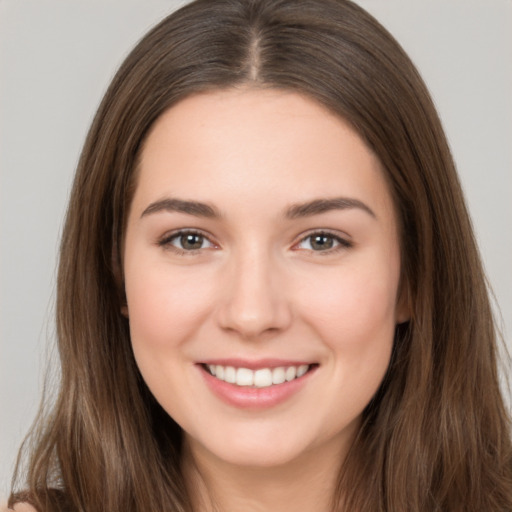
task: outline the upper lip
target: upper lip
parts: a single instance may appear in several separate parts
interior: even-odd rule
[[[216,358],[212,359],[204,359],[197,364],[212,365],[229,366],[237,368],[245,368],[255,370],[265,368],[273,368],[294,366],[309,365],[315,364],[314,362],[306,360],[300,360],[268,358],[252,360],[237,358]]]

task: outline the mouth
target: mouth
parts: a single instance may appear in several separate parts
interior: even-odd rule
[[[262,367],[255,369],[240,366],[202,363],[201,366],[206,373],[218,380],[238,387],[258,389],[274,387],[295,381],[300,379],[317,368],[318,364],[314,363],[310,364],[303,364]]]
[[[314,375],[319,367],[319,363],[309,363],[305,361],[290,361],[271,359],[264,359],[257,361],[251,361],[236,359],[224,359],[222,360],[210,360],[197,363],[197,367],[202,375],[205,383],[212,393],[228,405],[241,409],[250,410],[265,410],[288,402],[295,396],[300,395],[301,390],[314,380]]]

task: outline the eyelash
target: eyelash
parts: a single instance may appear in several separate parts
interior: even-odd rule
[[[328,230],[316,230],[305,234],[301,238],[298,243],[294,244],[294,247],[304,242],[309,239],[310,240],[315,237],[324,237],[332,239],[336,244],[333,248],[325,249],[327,250],[316,251],[312,249],[305,249],[320,256],[325,256],[334,254],[344,250],[349,249],[353,247],[353,243],[345,238],[343,238],[337,234],[332,232]]]
[[[165,236],[157,242],[158,246],[172,251],[181,256],[192,256],[198,254],[204,248],[185,250],[173,245],[172,242],[184,236],[193,235],[200,237],[211,244],[211,246],[216,247],[216,244],[211,241],[207,235],[200,231],[189,229],[185,229],[173,232]],[[320,230],[318,231],[312,231],[304,235],[293,247],[295,247],[314,237],[324,237],[332,239],[336,245],[332,248],[324,250],[316,251],[312,249],[304,249],[322,256],[336,253],[353,247],[353,243],[346,239],[338,235],[327,230]]]
[[[189,235],[194,235],[200,237],[209,242],[213,246],[217,245],[210,241],[210,239],[207,235],[200,231],[195,230],[191,229],[187,229],[183,230],[179,230],[166,235],[158,241],[158,246],[168,249],[174,252],[179,255],[184,256],[189,256],[194,255],[198,253],[204,249],[193,249],[189,250],[181,249],[172,244],[173,241],[181,237]]]

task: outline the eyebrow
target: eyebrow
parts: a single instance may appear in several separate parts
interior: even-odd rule
[[[308,217],[325,213],[329,211],[336,210],[359,209],[367,213],[375,219],[376,215],[371,208],[361,201],[353,198],[337,197],[339,198],[323,198],[301,203],[293,204],[286,209],[285,213],[285,217],[289,219],[294,219]],[[210,204],[196,201],[183,200],[174,198],[166,198],[152,203],[142,212],[141,218],[154,213],[163,212],[176,212],[183,213],[199,217],[204,217],[213,219],[217,219],[222,216],[220,212],[217,208]]]
[[[293,219],[312,216],[328,212],[334,210],[344,210],[356,208],[361,210],[367,213],[374,218],[378,218],[372,209],[360,200],[352,198],[338,197],[339,198],[318,199],[303,203],[293,204],[286,211],[285,218]]]
[[[220,212],[213,206],[205,203],[194,201],[182,200],[174,198],[166,198],[152,203],[145,209],[141,215],[141,218],[148,215],[163,211],[170,212],[176,212],[183,213],[199,217],[214,218],[220,218],[221,216]]]

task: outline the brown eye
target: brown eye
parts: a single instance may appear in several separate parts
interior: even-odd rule
[[[321,235],[315,235],[310,237],[310,244],[312,249],[318,251],[327,250],[333,248],[335,242],[333,237],[329,235],[319,234]]]
[[[330,233],[321,232],[317,232],[304,237],[296,247],[300,249],[316,252],[333,252],[337,250],[352,247],[352,243],[340,237]]]
[[[180,248],[187,250],[194,250],[201,249],[203,245],[204,241],[204,237],[201,235],[193,233],[186,233],[188,234],[183,234],[178,237]]]
[[[189,231],[180,231],[166,237],[159,242],[159,245],[179,252],[190,252],[213,248],[214,244],[205,236],[199,232]]]

